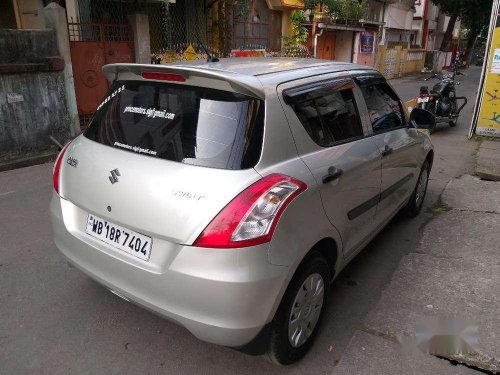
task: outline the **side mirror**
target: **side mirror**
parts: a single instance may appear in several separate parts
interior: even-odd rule
[[[430,112],[426,110],[418,108],[414,108],[411,112],[410,117],[410,122],[415,128],[420,129],[433,129],[436,125],[436,119],[434,115]]]

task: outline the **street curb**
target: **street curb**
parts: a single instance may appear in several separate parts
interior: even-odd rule
[[[500,175],[492,174],[490,174],[485,172],[477,171],[476,169],[476,176],[484,180],[491,181],[500,181]]]
[[[27,157],[17,159],[1,163],[0,164],[0,172],[8,171],[10,170],[27,167],[35,165],[43,164],[48,162],[55,161],[58,154],[57,152],[50,152],[48,153],[38,154],[38,155]]]
[[[479,178],[490,181],[500,181],[500,141],[482,140],[477,153],[475,163],[475,173]]]

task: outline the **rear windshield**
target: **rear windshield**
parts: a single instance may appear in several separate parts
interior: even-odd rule
[[[114,84],[108,95],[98,107],[89,126],[84,134],[87,138],[108,146],[157,158],[201,166],[232,170],[252,168],[260,158],[263,133],[263,101],[240,94],[200,87],[141,81],[122,81]]]

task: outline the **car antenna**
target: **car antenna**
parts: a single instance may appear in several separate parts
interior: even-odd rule
[[[204,44],[202,43],[201,42],[197,34],[195,34],[195,37],[198,43],[202,48],[207,55],[207,62],[219,62],[219,58],[212,56]]]

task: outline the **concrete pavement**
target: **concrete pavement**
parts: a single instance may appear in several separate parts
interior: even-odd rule
[[[403,348],[398,342],[370,333],[363,331],[357,331],[350,342],[349,347],[335,371],[335,375],[404,375],[436,375],[440,374],[459,375],[478,375],[477,371],[461,366],[453,366],[448,361],[427,355],[417,349],[407,348]]]
[[[418,335],[418,324],[424,317],[449,319],[462,318],[478,328],[477,333],[478,343],[471,344],[464,353],[452,351],[448,353],[430,352],[433,354],[459,361],[475,367],[494,372],[500,372],[500,314],[500,245],[500,234],[498,230],[500,226],[500,184],[488,182],[466,175],[461,178],[451,180],[442,196],[442,205],[448,209],[439,215],[426,225],[420,244],[415,251],[404,257],[377,305],[367,316],[364,323],[367,330],[392,337],[414,337]]]
[[[483,140],[478,151],[476,166],[476,175],[484,179],[494,181],[500,181],[500,141]]]
[[[479,370],[494,373],[500,372],[500,316],[500,231],[500,182],[485,181],[467,174],[451,179],[446,185],[433,210],[433,217],[426,224],[421,238],[414,250],[403,257],[376,306],[368,313],[363,322],[363,328],[357,331],[343,355],[336,373],[345,374],[419,374],[428,373],[450,374],[475,373]],[[476,173],[488,179],[498,174],[500,162],[500,142],[484,141],[477,155]],[[415,346],[427,334],[430,341],[421,347],[431,354],[425,354]],[[431,323],[434,330],[423,333],[422,322]],[[469,367],[457,366],[437,357],[449,359],[453,364],[462,363]]]
[[[361,370],[359,364],[371,365],[374,370],[383,364],[396,371],[402,368],[388,362],[397,355],[398,345],[391,339],[366,330],[364,322],[371,311],[376,308],[383,291],[387,288],[402,259],[415,251],[422,235],[422,229],[435,215],[433,210],[449,181],[456,177],[474,173],[474,154],[479,144],[466,139],[472,108],[468,106],[456,128],[442,127],[432,135],[436,154],[424,210],[419,217],[411,220],[399,217],[392,221],[342,273],[333,285],[332,294],[320,334],[310,353],[299,364],[286,368],[277,367],[259,358],[250,357],[229,349],[201,342],[182,328],[120,299],[92,281],[77,270],[68,266],[53,245],[48,217],[48,204],[52,189],[50,164],[0,173],[0,366],[0,374],[64,374],[68,373],[117,374],[275,374],[323,374],[342,373],[345,368]],[[415,80],[392,80],[392,84],[405,101],[416,95],[422,82]],[[472,69],[460,87],[460,94],[474,97],[480,72]],[[431,356],[422,356],[441,373],[442,368],[452,371],[454,367]],[[371,357],[356,356],[360,341],[366,341],[365,349],[373,353]]]

